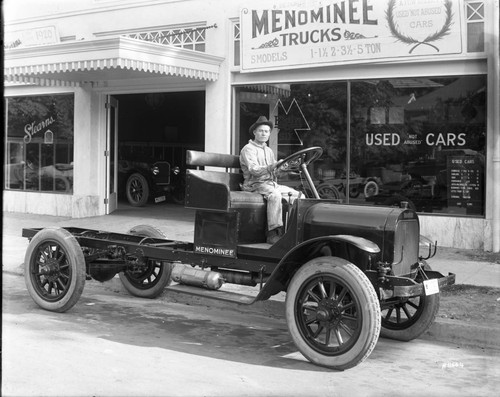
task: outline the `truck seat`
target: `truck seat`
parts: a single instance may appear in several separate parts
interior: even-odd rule
[[[262,195],[256,193],[241,191],[240,185],[243,181],[243,175],[240,169],[239,156],[234,155],[209,153],[187,150],[186,165],[195,166],[199,169],[188,169],[186,173],[186,186],[185,207],[195,209],[202,219],[209,219],[211,223],[218,223],[222,225],[228,222],[227,219],[237,219],[237,240],[239,244],[252,243],[261,243],[265,242],[267,226],[266,203]],[[215,167],[224,168],[224,171],[217,171],[201,169],[199,167]],[[195,242],[198,237],[195,227]],[[208,234],[213,233],[208,228]],[[208,226],[200,226],[205,229]],[[205,239],[200,237],[201,242]],[[228,226],[228,230],[232,229]]]
[[[190,208],[227,212],[233,209],[245,208],[252,209],[265,209],[266,202],[261,195],[257,193],[247,192],[241,191],[240,185],[243,181],[243,175],[240,169],[239,156],[235,155],[210,153],[188,150],[186,158],[187,165],[198,167],[198,169],[188,169],[186,176],[186,196],[185,207]],[[215,167],[224,168],[224,171],[216,171],[201,169],[199,167]]]

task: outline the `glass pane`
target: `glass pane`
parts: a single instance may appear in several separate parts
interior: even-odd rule
[[[239,151],[252,137],[249,132],[249,127],[262,115],[270,119],[275,125],[268,143],[278,159],[282,159],[306,147],[319,146],[324,149],[321,159],[309,165],[309,171],[316,186],[325,183],[332,184],[342,191],[347,191],[349,181],[346,177],[347,131],[347,83],[329,83],[259,85],[243,87],[236,90],[239,110]],[[282,173],[279,179],[280,183],[302,190],[307,196],[312,197],[312,193],[305,180],[299,175],[295,173]]]
[[[115,147],[116,143],[115,138],[115,133],[116,125],[115,121],[116,113],[116,109],[114,105],[109,108],[109,133],[108,131],[110,141],[109,142],[109,157],[110,161],[109,178],[109,193],[111,194],[115,193],[115,157],[116,159]]]
[[[483,20],[484,18],[484,5],[480,2],[469,2],[467,5],[467,20]]]
[[[239,66],[240,64],[240,42],[239,40],[235,40],[234,43],[234,66]]]
[[[305,147],[319,146],[323,148],[323,154],[320,159],[310,165],[309,171],[317,184],[327,181],[335,185],[342,191],[346,183],[347,125],[347,86],[346,82],[336,83],[326,83],[300,84],[291,84],[290,89],[290,96],[282,100],[277,106],[277,125],[279,129],[278,140],[278,151],[281,157],[287,156]],[[293,176],[288,175],[292,180]]]
[[[17,97],[7,99],[7,133],[5,138],[7,147],[5,188],[33,191],[73,193],[73,136],[74,102],[73,95],[47,95],[45,96]]]
[[[476,23],[471,23],[467,24],[467,52],[484,52],[484,23],[480,22]]]
[[[7,152],[6,155],[5,178],[5,189],[24,189],[25,175],[25,160],[24,150],[25,150],[23,142],[16,142],[12,141],[8,143],[6,148]]]
[[[484,215],[484,172],[486,117],[486,76],[464,76],[460,77],[399,79],[357,81],[352,84],[351,104],[352,108],[351,129],[352,150],[350,167],[359,171],[361,176],[372,182],[373,189],[367,193],[366,201],[374,204],[397,205],[402,201],[406,201],[420,212]]]
[[[253,138],[249,131],[250,126],[262,115],[269,119],[271,118],[270,113],[270,105],[266,103],[244,102],[240,102],[240,112],[239,129],[240,133],[239,138],[239,151],[247,144],[249,140]],[[265,97],[262,97],[264,102]]]
[[[275,124],[268,143],[277,158],[283,158],[305,147],[318,146],[324,149],[322,157],[308,166],[317,189],[327,195],[321,198],[331,198],[327,193],[337,191],[344,203],[366,205],[399,205],[403,200],[419,212],[479,216],[484,216],[486,128],[486,75],[446,77],[414,77],[378,80],[361,80],[349,82],[331,82],[253,85],[235,88],[237,115],[236,149],[240,150],[251,138],[248,127],[263,114]],[[300,175],[287,173],[280,176],[280,182],[308,192],[307,184]]]

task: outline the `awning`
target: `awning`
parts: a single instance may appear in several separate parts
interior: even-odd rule
[[[124,37],[69,42],[33,47],[7,49],[4,53],[4,81],[15,83],[28,83],[40,85],[59,86],[78,86],[85,83],[91,83],[98,86],[112,80],[130,79],[169,76],[210,81],[218,80],[220,65],[224,58],[201,52]]]
[[[268,94],[272,94],[287,98],[291,96],[290,84],[259,84],[255,85],[245,85],[244,87],[252,91],[260,92]]]

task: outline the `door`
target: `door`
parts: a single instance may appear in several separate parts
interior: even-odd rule
[[[106,193],[104,203],[105,201],[105,213],[107,214],[111,213],[117,209],[118,172],[118,100],[111,96],[107,96],[106,105],[106,148],[105,152],[106,162]]]

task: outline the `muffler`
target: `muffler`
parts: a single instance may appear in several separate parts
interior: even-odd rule
[[[178,283],[215,290],[219,289],[225,281],[222,275],[217,272],[198,269],[181,264],[176,264],[173,269],[171,275],[172,280]]]

